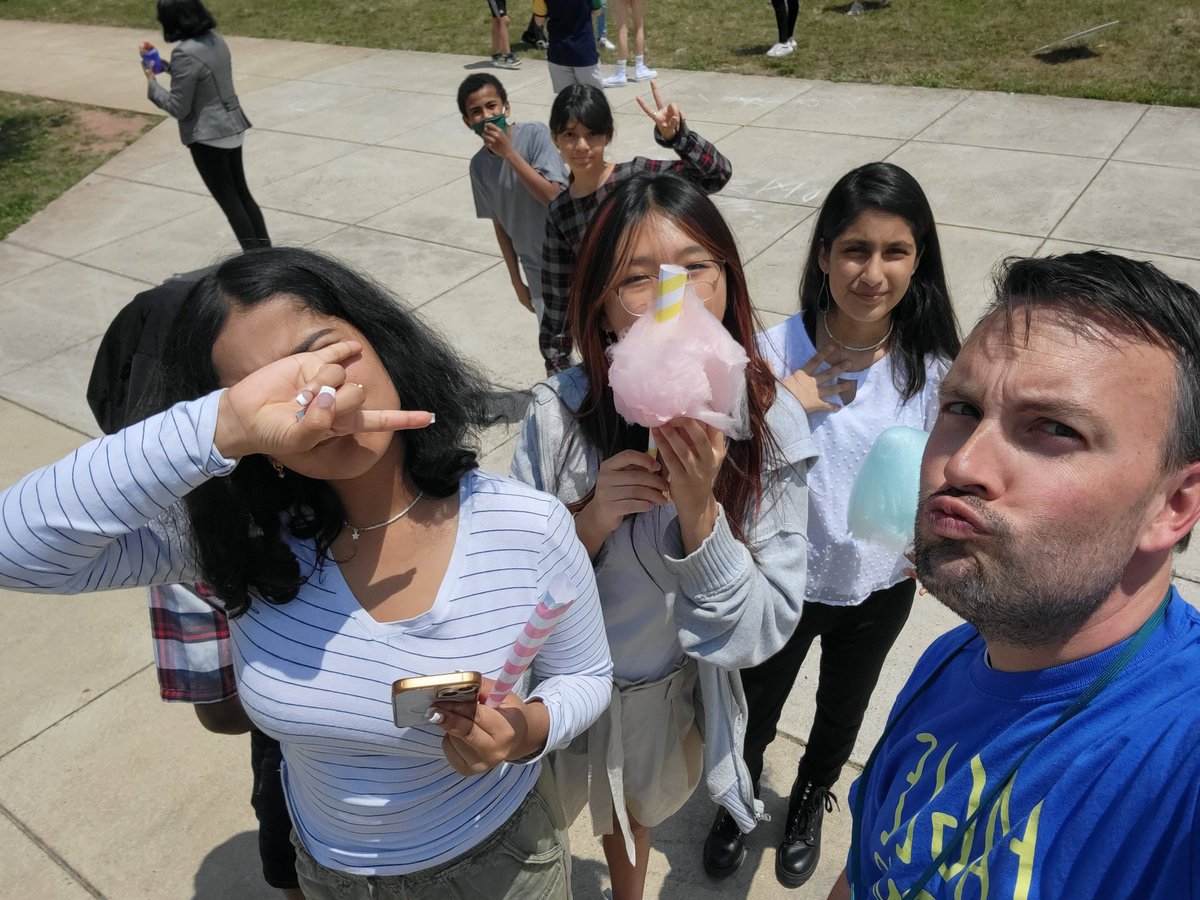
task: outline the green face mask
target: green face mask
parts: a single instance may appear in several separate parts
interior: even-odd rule
[[[484,129],[487,124],[493,124],[502,130],[506,130],[507,126],[506,121],[506,115],[502,113],[480,121],[471,126],[476,134],[482,136]]]

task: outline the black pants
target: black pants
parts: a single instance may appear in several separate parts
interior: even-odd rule
[[[251,195],[245,177],[242,160],[242,148],[224,149],[193,142],[189,147],[196,167],[204,183],[225,214],[243,250],[270,246],[270,240],[261,211]]]
[[[799,10],[799,0],[771,0],[775,12],[780,44],[793,37]]]
[[[815,715],[804,754],[798,768],[803,778],[828,787],[834,784],[851,753],[871,697],[887,655],[909,616],[915,594],[915,581],[909,580],[873,593],[859,606],[837,606],[806,602],[798,629],[783,649],[759,666],[740,672],[749,708],[749,716],[744,757],[757,788],[762,773],[764,752],[774,738],[783,707],[814,638],[821,636],[821,652]]]
[[[295,850],[290,839],[292,825],[284,794],[280,766],[282,760],[280,744],[254,727],[251,731],[251,761],[253,773],[253,783],[251,803],[259,822],[259,847],[264,879],[272,888],[293,889],[298,887]]]

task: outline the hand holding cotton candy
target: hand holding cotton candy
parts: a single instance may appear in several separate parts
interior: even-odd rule
[[[745,367],[749,360],[742,347],[687,286],[687,269],[664,264],[660,268],[659,295],[654,313],[641,316],[609,351],[610,360],[609,379],[617,412],[628,422],[652,429],[679,417],[691,417],[714,426],[732,438],[747,438]]]
[[[901,426],[887,428],[878,437],[865,459],[851,490],[847,515],[848,529],[854,537],[881,545],[898,556],[904,553],[913,540],[915,518],[919,501],[921,462],[928,434],[922,430]]]

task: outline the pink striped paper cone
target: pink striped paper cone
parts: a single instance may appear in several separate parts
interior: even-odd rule
[[[529,620],[511,648],[507,659],[486,701],[486,706],[497,708],[520,680],[535,656],[553,630],[558,620],[566,611],[575,599],[573,587],[566,575],[558,575],[551,582],[545,594],[532,612]]]

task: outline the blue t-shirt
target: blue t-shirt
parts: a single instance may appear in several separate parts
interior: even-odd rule
[[[930,879],[919,897],[960,900],[1027,898],[1125,898],[1173,900],[1200,896],[1200,822],[1196,821],[1200,786],[1200,615],[1173,591],[1164,622],[1122,674],[1075,717],[1047,736],[1020,768],[1012,784],[980,819],[951,861]],[[858,847],[861,884],[854,886],[855,899],[902,897],[1027,747],[1040,738],[1121,649],[1120,645],[1073,663],[1035,672],[1007,673],[989,668],[982,639],[978,637],[926,688],[883,744],[865,786],[861,777],[850,792],[865,791]],[[975,632],[968,624],[939,638],[922,657],[893,707],[893,717],[943,659]]]

